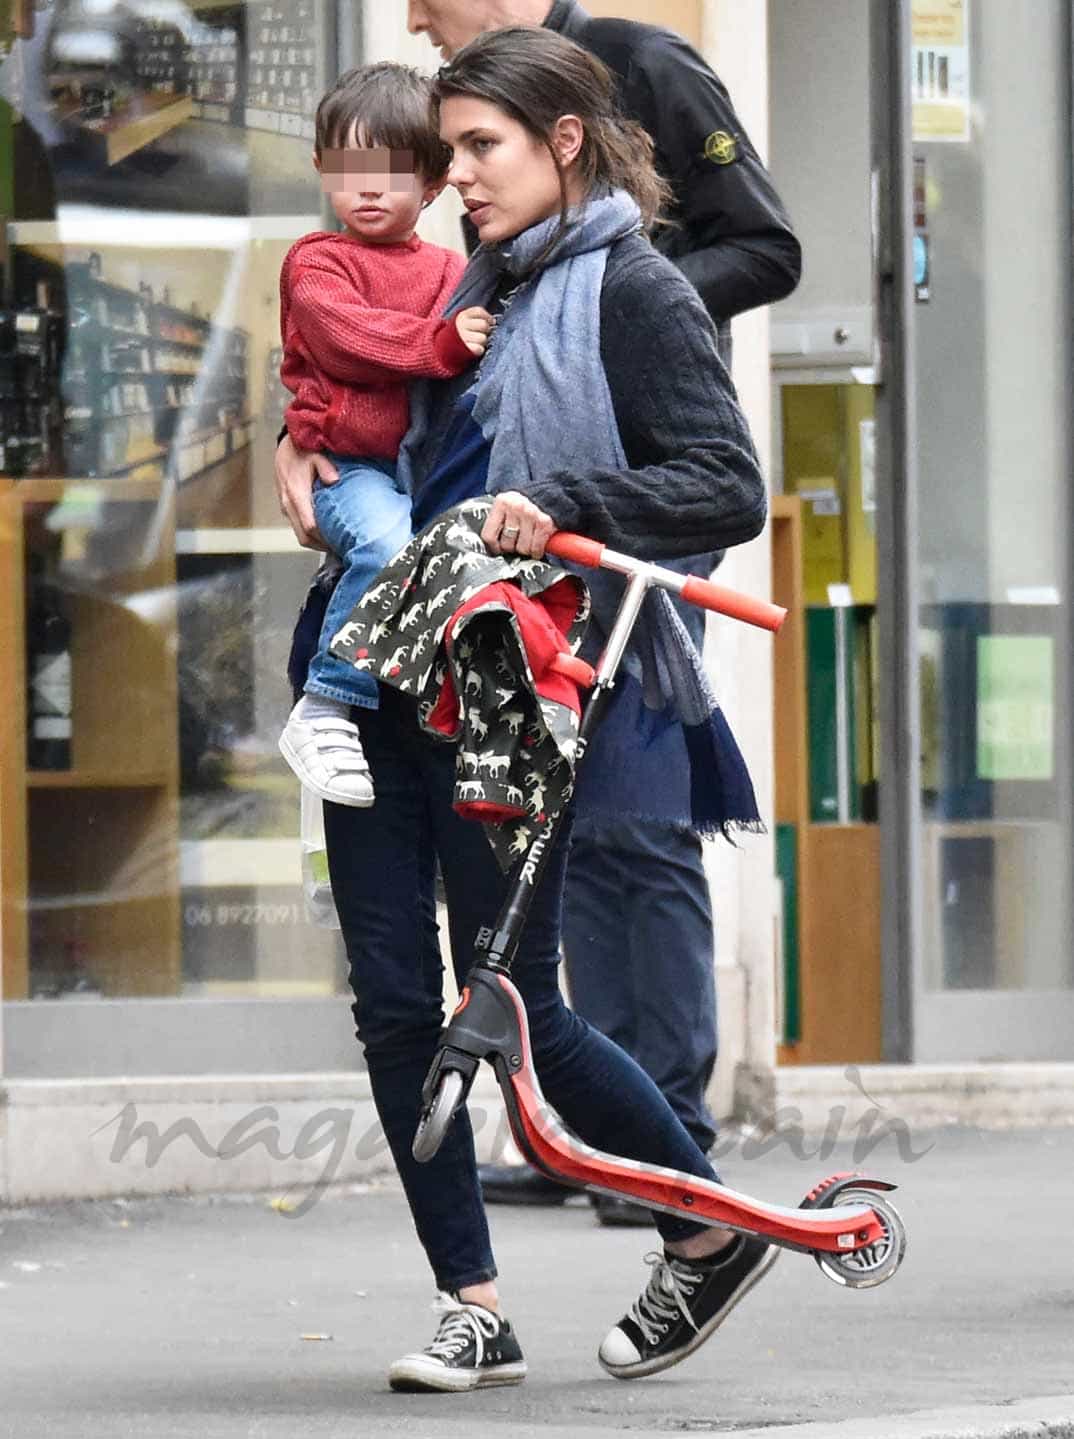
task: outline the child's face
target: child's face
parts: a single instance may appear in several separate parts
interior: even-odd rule
[[[323,150],[314,161],[337,218],[354,237],[366,244],[390,244],[405,242],[413,233],[422,208],[438,194],[442,185],[429,183],[415,171],[413,153],[363,144],[353,135],[346,147]]]

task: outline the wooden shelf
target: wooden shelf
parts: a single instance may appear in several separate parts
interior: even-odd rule
[[[95,142],[107,164],[111,167],[193,117],[194,111],[192,97],[170,93],[148,92],[137,96],[118,113],[106,119],[82,120],[76,111],[59,111],[61,117],[73,123]]]
[[[125,774],[107,770],[86,770],[42,771],[26,772],[26,785],[32,789],[122,789],[141,788],[146,789],[167,787],[171,781],[171,771],[148,771]]]
[[[0,759],[0,948],[4,999],[27,998],[33,973],[58,966],[73,943],[106,995],[177,994],[180,987],[180,918],[178,864],[178,703],[175,661],[175,616],[166,610],[146,620],[124,598],[175,585],[174,503],[161,481],[42,477],[0,483],[0,686],[15,698]],[[32,518],[32,505],[60,502],[74,493],[145,504],[145,534],[154,536],[153,553],[133,565],[122,556],[103,593],[69,590],[64,598],[72,626],[73,767],[65,772],[26,770],[26,547],[49,542]],[[90,547],[99,541],[92,517],[81,530]]]
[[[73,493],[75,497],[81,492],[99,494],[103,489],[108,499],[155,500],[160,496],[163,482],[159,479],[131,479],[118,473],[113,473],[99,478],[83,477],[68,479],[37,477],[5,481],[10,487],[0,492],[5,498],[24,503],[43,503],[58,502]],[[149,463],[154,461],[144,460],[136,463]]]

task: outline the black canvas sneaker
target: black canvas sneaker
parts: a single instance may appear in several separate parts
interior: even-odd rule
[[[509,1322],[482,1306],[462,1303],[452,1295],[440,1292],[433,1307],[442,1316],[434,1341],[422,1351],[409,1354],[394,1362],[389,1369],[389,1383],[392,1390],[405,1392],[468,1391],[482,1387],[519,1384],[526,1377],[527,1369],[519,1344]]]
[[[757,1284],[777,1260],[779,1250],[762,1239],[740,1235],[727,1249],[711,1259],[691,1260],[655,1253],[645,1257],[654,1270],[648,1284],[628,1314],[606,1336],[597,1355],[603,1368],[615,1377],[627,1379],[652,1374],[671,1367],[695,1351],[711,1336],[739,1301]]]

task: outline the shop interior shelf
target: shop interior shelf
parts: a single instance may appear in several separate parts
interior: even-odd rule
[[[128,340],[136,340],[148,343],[156,337],[145,331],[117,326],[95,319],[91,322],[97,330],[104,331],[109,334],[122,337]]]
[[[122,465],[114,467],[106,472],[105,478],[117,478],[144,465],[151,464],[166,457],[168,450],[163,446],[157,446]]]
[[[214,327],[214,322],[210,317],[195,313],[189,309],[174,305],[170,301],[154,300],[151,304],[151,308],[158,312],[173,315],[181,319],[185,323],[189,323],[207,330]]]
[[[88,769],[55,771],[31,770],[26,773],[27,787],[41,789],[150,789],[166,787],[172,782],[172,773],[165,771],[135,771],[124,773],[111,770]]]
[[[114,165],[193,117],[193,102],[189,96],[151,92],[136,97],[119,111],[106,119],[85,120],[74,111],[62,116],[78,125],[86,137],[96,144],[108,165]]]
[[[9,743],[0,748],[0,921],[3,930],[2,985],[5,999],[26,998],[75,952],[105,994],[175,994],[180,984],[180,918],[178,906],[178,700],[176,666],[176,616],[168,603],[148,613],[128,601],[131,596],[169,594],[175,583],[174,515],[167,485],[159,480],[50,476],[0,482],[0,686],[6,694],[26,695],[26,582],[30,552],[46,551],[81,530],[72,545],[72,574],[81,545],[96,547],[96,562],[106,562],[107,584],[63,589],[63,605],[71,627],[72,769],[27,770],[26,719],[18,702]],[[85,514],[54,536],[36,510],[85,497]],[[91,503],[100,497],[109,501],[105,515]],[[108,548],[117,535],[133,542]]]
[[[26,503],[45,503],[61,501],[66,495],[76,495],[80,491],[96,493],[103,488],[117,498],[155,500],[160,496],[162,486],[160,478],[132,478],[117,473],[113,475],[98,477],[39,477],[35,476],[3,482],[10,487],[4,492]]]
[[[156,334],[148,337],[156,344],[163,346],[172,346],[183,349],[188,349],[196,353],[203,353],[206,347],[206,340],[192,341]]]

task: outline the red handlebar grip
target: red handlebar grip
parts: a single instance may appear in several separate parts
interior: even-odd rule
[[[605,547],[602,543],[568,531],[558,531],[552,535],[546,546],[547,552],[578,564],[594,568],[600,566]]]
[[[682,597],[689,602],[753,625],[775,632],[779,630],[787,614],[786,609],[691,575],[686,580],[682,590]]]

